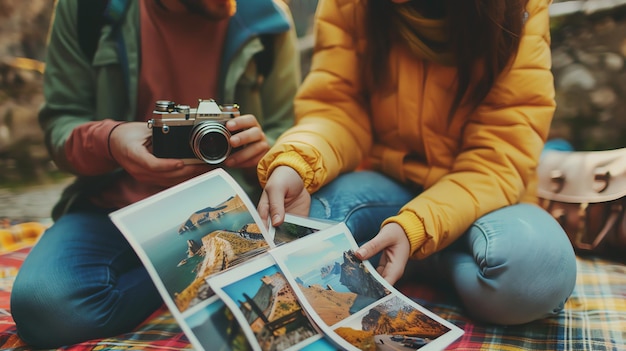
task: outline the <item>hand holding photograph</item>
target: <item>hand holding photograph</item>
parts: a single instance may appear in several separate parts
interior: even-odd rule
[[[194,347],[199,350],[275,351],[292,350],[388,350],[407,348],[429,350],[442,349],[463,334],[462,330],[407,298],[382,278],[368,261],[361,261],[354,256],[357,245],[345,224],[319,220],[287,214],[283,225],[266,228],[250,199],[234,179],[221,169],[216,169],[109,214],[111,219],[125,236],[146,268],[170,311]]]
[[[402,294],[382,278],[368,261],[361,261],[355,257],[354,252],[358,247],[349,230],[343,222],[297,240],[287,245],[270,250],[269,254],[274,258],[304,307],[308,311],[315,322],[326,335],[340,337],[332,339],[341,347],[348,350],[388,350],[391,345],[411,347],[421,343],[419,348],[425,350],[439,350],[451,343],[464,333],[459,328],[422,307]]]

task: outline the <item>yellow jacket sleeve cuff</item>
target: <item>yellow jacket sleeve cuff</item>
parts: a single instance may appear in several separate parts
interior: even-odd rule
[[[273,171],[278,167],[282,166],[286,166],[290,167],[296,171],[300,176],[303,180],[305,188],[310,192],[309,186],[310,186],[313,180],[314,173],[310,166],[297,152],[293,151],[289,151],[281,154],[276,157],[272,162],[268,168],[264,180],[265,180],[262,184],[264,187],[267,180]]]
[[[406,234],[410,244],[410,251],[411,257],[415,257],[421,247],[423,246],[427,239],[427,237],[423,223],[415,214],[407,211],[403,211],[397,215],[389,218],[384,221],[382,225],[389,223],[396,223],[402,227]]]

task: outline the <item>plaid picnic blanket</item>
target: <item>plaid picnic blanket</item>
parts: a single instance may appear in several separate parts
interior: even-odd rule
[[[501,350],[505,351],[524,350],[555,350],[559,351],[588,350],[626,350],[626,265],[597,258],[578,258],[577,285],[564,310],[557,316],[518,326],[502,327],[478,324],[465,317],[459,300],[450,293],[428,286],[404,282],[398,289],[425,307],[464,329],[465,334],[446,349],[449,350]],[[113,338],[93,340],[59,349],[72,351],[121,350],[191,350],[192,347],[168,310],[164,305],[133,331]],[[0,349],[16,351],[31,350],[18,337],[9,309],[10,293],[14,277],[34,242],[32,235],[16,235],[14,230],[9,239],[5,233],[0,233]]]
[[[427,288],[411,285],[404,285],[399,289],[408,296],[416,296],[419,303],[463,329],[466,333],[446,349],[467,351],[476,350],[555,350],[559,351],[588,350],[617,351],[626,349],[626,265],[594,257],[586,258],[578,257],[577,261],[578,273],[576,286],[564,309],[559,315],[523,325],[504,327],[477,324],[464,316],[458,300],[453,296]]]

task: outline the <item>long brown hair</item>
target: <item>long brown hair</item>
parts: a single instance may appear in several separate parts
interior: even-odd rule
[[[415,0],[405,5],[416,7],[427,16],[442,16],[446,21],[449,33],[449,47],[457,72],[457,86],[453,102],[448,113],[449,120],[462,104],[469,104],[472,110],[476,108],[490,91],[496,79],[507,67],[517,52],[525,16],[524,10],[528,0]],[[395,4],[388,0],[367,0],[365,29],[367,44],[364,72],[369,72],[366,81],[371,91],[381,87],[387,70],[382,67],[388,67],[388,54],[392,44],[397,35],[393,21]],[[480,77],[473,77],[478,64],[482,66]],[[466,93],[472,83],[472,90]]]

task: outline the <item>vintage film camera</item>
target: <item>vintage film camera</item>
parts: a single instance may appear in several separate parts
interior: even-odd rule
[[[229,141],[231,134],[225,125],[228,120],[240,115],[238,104],[233,104],[220,106],[212,99],[199,99],[198,108],[191,108],[187,105],[179,105],[172,101],[164,100],[156,101],[152,119],[148,120],[148,128],[152,128],[152,140],[153,154],[159,158],[173,158],[182,159],[187,163],[197,163],[218,164],[224,161],[233,151]]]

